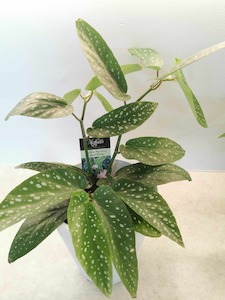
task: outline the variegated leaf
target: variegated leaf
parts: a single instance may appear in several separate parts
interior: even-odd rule
[[[91,278],[98,288],[107,296],[112,292],[112,266],[109,246],[104,225],[95,207],[91,201],[88,194],[84,191],[76,191],[71,198],[68,210],[68,223],[76,255],[81,265],[90,278]]]
[[[110,246],[112,260],[117,271],[123,283],[133,298],[136,296],[138,280],[137,260],[135,246],[135,236],[134,231],[132,225],[132,220],[130,215],[125,205],[113,190],[108,186],[102,186],[95,191],[93,195],[93,202],[100,217],[103,223],[107,233],[108,242]]]
[[[5,119],[8,120],[12,116],[16,115],[20,115],[37,118],[42,118],[47,119],[54,118],[58,118],[67,116],[73,113],[73,107],[61,98],[52,94],[39,92],[40,93],[33,93],[27,96],[16,105],[7,116]]]
[[[186,80],[182,71],[183,70],[178,70],[178,71],[174,73],[174,75],[177,81],[184,93],[188,101],[194,115],[199,124],[203,127],[208,127],[207,124],[204,114],[200,105],[198,101],[188,84]],[[182,60],[179,59],[176,59],[176,63],[178,63]]]
[[[161,235],[161,233],[151,225],[147,222],[130,208],[128,206],[128,210],[132,218],[133,222],[133,226],[134,230],[146,236],[153,237],[160,237]]]
[[[37,246],[46,238],[60,225],[66,220],[67,216],[67,210],[69,202],[70,201],[66,200],[54,206],[49,209],[33,217],[26,219],[20,228],[15,237],[12,243],[9,254],[8,259],[9,263],[11,263],[30,252],[32,250]]]
[[[123,101],[129,100],[130,96],[126,95],[127,89],[127,84],[123,73],[116,59],[111,50],[106,43],[99,33],[92,27],[88,23],[81,19],[76,21],[76,26],[79,39],[83,50],[91,66],[93,71],[105,88],[117,99]]]
[[[85,188],[90,188],[92,185],[92,176],[88,173],[80,168],[72,165],[62,163],[58,163],[40,162],[26,162],[28,163],[24,163],[16,167],[17,168],[28,169],[40,172],[48,170],[52,170],[60,168],[67,168],[73,170],[82,174],[86,177],[87,181],[87,187]]]
[[[124,75],[128,75],[127,74],[142,70],[142,67],[140,65],[136,64],[128,64],[120,66],[122,71]],[[101,81],[99,80],[97,76],[96,76],[92,78],[85,88],[87,90],[88,90],[92,91],[96,89],[102,85]]]
[[[104,186],[97,189],[91,197],[84,191],[77,191],[72,196],[68,210],[68,221],[77,257],[86,272],[89,276],[102,291],[105,295],[110,295],[112,286],[112,273],[111,264],[113,262],[122,281],[132,296],[136,296],[137,284],[137,261],[135,247],[135,236],[132,227],[132,220],[128,211],[125,205],[110,187]]]
[[[140,59],[140,63],[143,68],[151,68],[156,70],[160,70],[163,67],[164,63],[162,56],[156,51],[154,49],[148,48],[132,48],[127,50],[129,51],[129,52]]]
[[[120,151],[123,156],[127,159],[134,159],[144,164],[154,166],[173,162],[182,158],[185,152],[180,145],[173,141],[167,138],[149,137],[142,137],[133,139],[127,141],[125,146],[123,145],[120,146]]]
[[[115,182],[112,186],[113,189],[116,193],[132,210],[160,232],[166,236],[180,245],[183,246],[183,243],[181,235],[175,219],[171,210],[166,202],[158,192],[156,192],[154,188],[150,188],[138,182],[133,181],[129,179],[125,179],[121,178]]]
[[[219,43],[202,50],[187,58],[183,60],[174,67],[157,79],[161,81],[165,79],[172,74],[185,67],[201,59],[218,51],[224,48],[225,48],[225,41],[220,43]]]
[[[122,134],[135,129],[143,123],[150,117],[157,107],[157,103],[149,102],[135,102],[118,108],[104,115],[98,119],[92,124],[92,128],[88,128],[87,131],[88,135],[98,138],[108,137],[115,136]]]
[[[32,217],[49,209],[53,206],[65,200],[70,198],[71,194],[78,189],[85,189],[87,185],[87,181],[84,175],[79,172],[69,169],[59,168],[61,169],[49,170],[39,173],[29,178],[20,184],[10,192],[0,204],[0,231],[24,219]]]
[[[127,178],[136,181],[140,182],[150,187],[152,187],[171,182],[185,180],[192,180],[188,172],[180,167],[173,164],[166,164],[162,165],[154,166],[145,165],[140,163],[136,163],[138,164],[129,165],[120,169],[116,172],[115,179],[122,178]]]
[[[86,176],[88,176],[88,173],[82,170],[82,169],[72,165],[61,163],[40,162],[39,162],[28,162],[17,166],[16,168],[28,169],[36,171],[41,172],[48,170],[52,170],[60,168],[69,169],[79,172]]]

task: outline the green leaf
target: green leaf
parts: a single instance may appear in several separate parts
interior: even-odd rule
[[[133,222],[133,226],[134,230],[146,236],[153,237],[160,237],[161,235],[161,233],[147,222],[141,217],[137,214],[131,209],[128,206],[128,210],[132,218]]]
[[[105,229],[102,221],[97,212],[95,207],[91,201],[90,203],[89,195],[83,191],[76,191],[71,198],[68,210],[68,223],[71,234],[76,255],[80,263],[88,275],[102,292],[107,296],[112,292],[112,266],[110,256],[110,252]]]
[[[87,187],[85,188],[90,188],[92,185],[92,179],[90,174],[78,167],[71,165],[62,163],[58,163],[40,162],[26,162],[28,163],[24,163],[16,167],[17,168],[28,169],[36,171],[41,172],[48,170],[52,170],[60,168],[66,169],[70,169],[80,173],[84,175],[88,181],[87,183]]]
[[[124,74],[125,75],[135,72],[143,70],[142,69],[142,67],[138,64],[126,64],[121,66],[122,71]]]
[[[181,235],[175,219],[171,210],[166,202],[158,192],[156,192],[154,188],[150,188],[138,182],[127,179],[120,178],[111,186],[116,193],[128,206],[148,223],[151,225],[164,235],[166,236],[180,245],[183,246],[183,243]]]
[[[120,146],[120,151],[123,156],[127,159],[134,159],[139,161],[144,164],[154,166],[173,162],[180,159],[184,156],[185,151],[175,142],[167,138],[149,137],[142,137],[133,139],[127,141],[125,146],[123,145]]]
[[[140,163],[136,163],[138,164],[129,165],[118,170],[115,175],[115,181],[119,178],[126,178],[130,179],[134,181],[140,182],[150,187],[153,187],[158,185],[165,184],[171,182],[185,180],[191,180],[189,173],[180,167],[173,164],[166,164],[157,166],[153,166],[145,165]]]
[[[97,186],[101,186],[105,185],[109,186],[112,185],[113,181],[113,178],[110,176],[105,177],[107,178],[102,178],[97,181]]]
[[[142,67],[140,65],[136,64],[128,64],[120,66],[122,71],[124,75],[138,71],[142,70]],[[101,86],[102,84],[98,78],[97,76],[96,76],[92,78],[85,88],[87,90],[93,91],[94,90]]]
[[[204,114],[200,105],[197,99],[190,88],[186,80],[182,71],[183,70],[178,70],[178,71],[174,73],[174,75],[177,81],[184,93],[188,101],[194,115],[199,124],[203,127],[208,127],[205,118]],[[178,63],[182,60],[179,59],[175,59],[176,63]]]
[[[135,102],[118,108],[104,115],[98,119],[92,124],[92,128],[88,128],[87,131],[88,135],[98,138],[108,137],[115,136],[122,134],[135,129],[147,120],[152,114],[156,108],[158,104],[151,102]]]
[[[218,137],[221,138],[225,137],[225,133],[221,135]]]
[[[163,67],[164,63],[163,59],[159,53],[153,49],[149,48],[132,48],[127,50],[132,54],[133,55],[134,55],[140,59],[140,63],[143,68],[151,68],[156,70],[160,70]]]
[[[60,225],[66,220],[67,216],[67,210],[69,202],[70,201],[66,200],[53,206],[47,210],[33,217],[27,219],[22,225],[16,235],[12,243],[8,257],[9,263],[11,263],[30,252],[32,250],[37,246],[46,238]]]
[[[8,120],[10,116],[18,115],[22,115],[30,117],[38,118],[42,118],[46,119],[63,117],[67,116],[73,113],[73,107],[61,98],[57,96],[48,93],[44,93],[40,92],[41,93],[33,93],[27,96],[16,105],[6,117],[5,120]]]
[[[137,276],[137,261],[135,247],[135,237],[132,225],[132,220],[125,204],[120,200],[116,194],[110,187],[102,186],[95,191],[91,198],[85,191],[76,191],[71,198],[68,210],[68,223],[77,257],[84,269],[90,277],[105,295],[110,295],[112,287],[112,261],[122,281],[132,296],[136,296],[138,274]]]
[[[187,66],[201,59],[218,51],[224,48],[225,48],[225,41],[209,47],[200,51],[189,57],[183,60],[174,67],[171,69],[166,73],[157,79],[161,81],[165,79],[170,75]]]
[[[95,90],[94,94],[100,101],[106,111],[109,112],[113,110],[113,107],[111,105],[106,99],[103,95],[96,91]]]
[[[36,171],[41,172],[48,170],[52,170],[61,168],[75,170],[73,171],[79,172],[86,176],[88,175],[87,172],[86,172],[79,168],[75,166],[67,164],[62,163],[58,163],[40,162],[28,162],[17,166],[16,168],[28,169]]]
[[[63,96],[63,98],[66,102],[68,105],[72,104],[73,101],[80,95],[81,91],[81,89],[77,89],[73,90],[67,93]]]
[[[98,213],[101,218],[107,233],[108,242],[110,246],[111,256],[115,267],[123,283],[133,298],[136,296],[137,287],[138,281],[138,277],[137,260],[135,246],[135,236],[131,217],[125,205],[111,188],[107,186],[102,186],[97,189],[93,194],[94,204]]]
[[[130,96],[126,95],[127,89],[127,84],[123,73],[116,59],[111,50],[101,36],[96,30],[83,20],[80,19],[76,21],[76,26],[79,39],[83,50],[91,66],[93,71],[103,85],[109,92],[112,96],[119,100],[124,101],[130,99]]]
[[[10,192],[0,204],[0,231],[24,219],[32,217],[47,210],[53,206],[65,200],[70,198],[71,194],[78,189],[86,189],[87,181],[84,175],[79,172],[65,168],[66,169],[59,168],[61,169],[49,170],[37,174],[29,178],[20,184]]]

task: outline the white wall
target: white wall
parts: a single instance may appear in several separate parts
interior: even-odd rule
[[[80,137],[79,128],[72,117],[53,120],[43,120],[24,117],[13,117],[5,123],[4,116],[26,95],[35,91],[46,91],[60,96],[75,88],[83,88],[92,76],[92,72],[80,48],[76,35],[74,22],[78,18],[83,18],[98,30],[109,44],[121,64],[137,61],[125,50],[130,47],[150,47],[159,51],[165,59],[165,69],[172,66],[174,57],[184,58],[206,47],[225,40],[225,8],[224,1],[200,0],[179,1],[123,0],[81,0],[11,1],[1,1],[0,18],[0,136],[0,164],[17,164],[27,161],[58,161],[72,163],[80,160],[77,138]],[[225,170],[225,139],[217,139],[219,135],[225,131],[225,50],[188,67],[184,71],[187,79],[204,109],[209,127],[208,129],[201,128],[196,122],[181,91],[175,83],[165,83],[160,91],[153,92],[147,99],[158,102],[159,107],[149,122],[139,130],[127,134],[124,140],[139,133],[146,136],[166,136],[179,142],[186,150],[186,156],[178,164],[188,169]],[[145,91],[150,83],[145,79],[155,76],[151,71],[143,76],[131,75],[127,77],[130,93],[134,99]],[[87,126],[104,111],[96,107],[97,100],[93,100],[87,112]],[[76,112],[81,106],[76,102]],[[110,100],[111,96],[105,91],[105,95]],[[117,102],[112,100],[112,104],[117,105]]]

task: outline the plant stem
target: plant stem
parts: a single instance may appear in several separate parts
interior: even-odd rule
[[[152,91],[155,90],[161,85],[162,81],[160,80],[157,81],[151,85],[149,89],[141,96],[135,101],[137,102],[141,101],[144,97]]]
[[[113,155],[113,156],[107,169],[107,173],[105,174],[110,174],[111,172],[112,166],[115,159],[118,153],[120,143],[122,136],[123,135],[119,135],[117,141]]]
[[[84,126],[84,118],[87,104],[90,100],[93,94],[93,92],[92,92],[86,97],[82,97],[84,101],[84,104],[81,119],[79,119],[73,112],[72,114],[80,124],[81,132],[82,132],[83,142],[85,154],[87,164],[88,172],[91,174],[93,174],[89,157],[88,150],[88,136],[87,138]]]

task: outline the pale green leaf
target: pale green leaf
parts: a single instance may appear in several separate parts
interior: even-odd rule
[[[166,73],[157,79],[161,81],[165,79],[170,75],[187,66],[201,59],[218,51],[224,48],[225,48],[225,41],[220,43],[219,43],[202,50],[187,58],[183,60],[174,67],[171,69]]]
[[[94,76],[89,82],[86,86],[85,89],[89,91],[92,91],[96,89],[102,85],[101,81],[99,80],[97,76]]]
[[[124,75],[138,71],[142,70],[142,67],[140,65],[136,64],[128,64],[120,66],[122,71]],[[96,76],[92,78],[85,88],[87,90],[93,91],[94,90],[101,86],[102,84],[98,78],[97,76]]]
[[[93,201],[97,211],[103,223],[107,233],[108,242],[110,246],[112,260],[117,271],[123,283],[133,298],[136,296],[137,287],[138,281],[138,277],[137,260],[135,246],[135,236],[131,217],[125,205],[113,190],[108,186],[104,186],[97,188],[93,195]]]
[[[83,50],[91,66],[93,71],[98,78],[102,84],[109,92],[112,96],[119,100],[124,101],[130,99],[130,96],[126,95],[127,89],[127,84],[123,73],[116,59],[111,50],[101,36],[96,30],[83,20],[80,19],[76,21],[76,26],[79,39]]]
[[[156,70],[160,70],[163,67],[164,63],[162,56],[156,51],[154,49],[148,48],[132,48],[127,50],[132,54],[133,55],[134,55],[140,59],[140,63],[143,68],[151,68]]]
[[[152,114],[155,110],[157,106],[157,103],[149,102],[135,102],[118,108],[104,115],[98,119],[92,124],[92,128],[88,128],[87,131],[88,135],[98,138],[108,137],[112,136],[116,136],[127,132],[135,129],[145,122]]]
[[[128,206],[148,223],[151,225],[164,235],[166,236],[180,245],[183,246],[183,243],[181,235],[175,219],[171,210],[166,202],[158,192],[156,192],[154,188],[150,188],[138,182],[127,179],[120,178],[111,186],[116,193]]]
[[[103,95],[96,91],[95,90],[94,94],[99,100],[103,106],[106,111],[109,112],[113,110],[113,107],[111,105]]]
[[[169,163],[171,163],[180,159],[184,156],[185,152],[180,145],[173,141],[167,138],[149,137],[142,137],[133,139],[127,141],[125,146],[123,145],[120,146],[120,151],[123,156],[127,159],[134,159],[144,164],[154,166]]]
[[[218,137],[221,138],[225,137],[225,133],[221,135]]]
[[[174,75],[177,81],[184,93],[188,101],[194,115],[199,124],[203,127],[208,127],[205,118],[204,114],[200,105],[197,99],[193,93],[186,80],[182,71],[183,70],[178,70],[178,71],[174,73]],[[176,63],[178,63],[182,60],[179,59],[175,59]]]
[[[112,265],[110,257],[110,252],[105,229],[102,221],[97,212],[95,207],[89,198],[89,196],[86,192],[81,190],[74,193],[71,198],[68,210],[68,223],[76,255],[81,265],[90,278],[91,278],[98,288],[107,296],[112,292]]]
[[[63,98],[69,106],[70,103],[71,105],[73,101],[80,95],[81,91],[81,89],[76,89],[74,90],[73,90],[67,93],[63,96]]]
[[[33,93],[27,96],[16,105],[7,116],[5,119],[8,120],[10,116],[18,115],[22,115],[30,117],[38,118],[42,118],[46,119],[63,117],[67,116],[73,113],[73,107],[61,98],[57,96],[48,93],[44,93],[40,92],[41,93]]]
[[[171,182],[185,180],[192,180],[188,172],[180,167],[173,164],[165,164],[156,166],[152,166],[146,165],[140,163],[136,163],[138,164],[129,165],[120,169],[116,172],[115,179],[122,178],[127,178],[136,181],[140,182],[150,187],[153,187],[158,185],[165,184]]]
[[[66,200],[53,206],[47,210],[33,217],[26,219],[20,228],[15,237],[12,243],[8,257],[8,261],[11,263],[30,252],[32,250],[37,246],[46,238],[60,225],[66,220],[67,216],[67,210],[69,202],[70,201]]]
[[[84,175],[79,172],[70,169],[59,168],[61,169],[49,170],[37,174],[29,178],[20,184],[10,192],[0,204],[0,231],[24,219],[30,218],[49,209],[53,206],[65,200],[70,198],[71,194],[78,189],[85,189],[87,185],[87,181]]]

